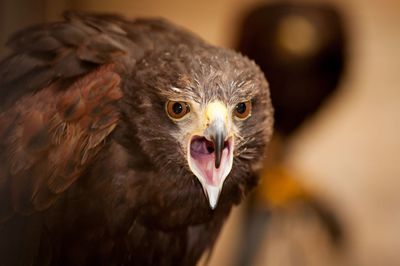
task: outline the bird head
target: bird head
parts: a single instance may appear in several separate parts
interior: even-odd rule
[[[182,124],[182,129],[179,138],[183,139],[185,143],[180,143],[186,150],[186,155],[187,163],[190,169],[200,182],[207,197],[211,208],[215,208],[225,179],[231,171],[233,163],[234,139],[234,132],[232,126],[232,116],[228,107],[222,100],[215,100],[203,104],[193,101],[187,101],[171,99],[166,102],[166,112],[171,119],[177,123],[184,119],[189,119],[190,114],[195,118],[187,124]]]
[[[155,161],[162,173],[169,173],[174,181],[188,179],[200,185],[211,209],[215,209],[226,182],[230,186],[245,189],[248,183],[246,180],[256,165],[260,165],[263,158],[265,147],[272,133],[273,116],[266,79],[255,63],[245,57],[230,50],[208,46],[198,46],[192,47],[183,45],[167,51],[161,51],[139,63],[136,75],[141,84],[135,84],[141,92],[134,97],[140,97],[141,104],[139,112],[143,114],[141,133],[146,141],[143,145],[150,157]]]

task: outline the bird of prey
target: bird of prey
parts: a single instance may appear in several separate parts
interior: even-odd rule
[[[153,19],[129,19],[114,15],[98,15],[68,12],[64,21],[35,26],[15,34],[8,43],[9,52],[0,63],[0,265],[194,265],[204,252],[211,250],[221,228],[230,211],[257,183],[256,173],[272,133],[273,114],[267,80],[254,62],[233,51],[212,46],[190,33],[163,20]]]

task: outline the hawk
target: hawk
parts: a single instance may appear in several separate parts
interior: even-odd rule
[[[129,19],[114,15],[98,15],[70,12],[65,14],[64,21],[35,26],[15,34],[7,44],[11,51],[0,61],[0,265],[194,265],[205,251],[210,251],[230,211],[257,183],[256,173],[272,133],[273,115],[267,80],[254,62],[231,50],[211,46],[191,33],[164,20],[150,19]]]

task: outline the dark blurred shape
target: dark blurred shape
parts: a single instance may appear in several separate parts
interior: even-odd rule
[[[33,24],[41,23],[45,21],[46,13],[45,8],[46,4],[46,0],[0,0],[0,52],[6,51],[4,46],[6,42],[10,35],[16,31]],[[61,0],[57,0],[56,2]]]
[[[341,246],[344,236],[343,229],[335,212],[301,182],[299,173],[294,173],[285,167],[285,161],[289,139],[304,122],[319,110],[320,106],[330,97],[337,88],[344,69],[346,40],[343,23],[340,15],[334,7],[325,4],[284,2],[258,6],[245,17],[239,41],[239,51],[251,58],[260,66],[269,81],[272,101],[275,111],[275,135],[270,146],[269,154],[262,180],[256,194],[248,203],[243,228],[243,240],[241,244],[237,265],[252,265],[265,237],[267,230],[282,230],[287,232],[286,236],[282,234],[279,238],[288,238],[283,241],[277,240],[268,243],[273,245],[277,242],[295,246],[290,238],[293,228],[284,226],[287,220],[302,221],[306,224],[312,219],[317,219],[323,228],[323,234],[327,236],[333,249]],[[305,262],[309,254],[305,254],[300,247],[296,249],[288,248],[286,255],[290,257],[301,253]],[[283,224],[278,229],[274,224]]]
[[[283,2],[258,7],[249,14],[244,21],[238,49],[244,54],[255,60],[264,72],[270,83],[271,95],[275,110],[275,127],[280,135],[290,135],[304,120],[315,112],[321,104],[336,88],[343,70],[345,57],[345,35],[340,15],[333,7],[323,4],[306,4]]]

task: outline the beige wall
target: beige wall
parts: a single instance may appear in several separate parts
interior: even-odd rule
[[[354,0],[347,2],[343,1],[349,19],[351,44],[349,54],[351,60],[347,76],[342,84],[342,91],[318,117],[309,123],[295,144],[291,160],[293,167],[300,169],[309,177],[307,181],[331,199],[338,209],[342,211],[350,223],[349,227],[352,238],[354,255],[360,265],[400,265],[400,257],[397,250],[400,245],[400,192],[400,111],[400,2],[395,0],[373,1]]]
[[[194,1],[186,0],[139,0],[135,1],[117,0],[112,1],[104,0],[71,0],[71,7],[83,10],[106,12],[116,12],[125,14],[133,17],[144,16],[157,17],[161,16],[190,29],[204,38],[211,43],[226,46],[231,45],[234,36],[234,29],[238,22],[237,19],[240,15],[240,11],[249,7],[254,2],[258,0],[199,0]]]

